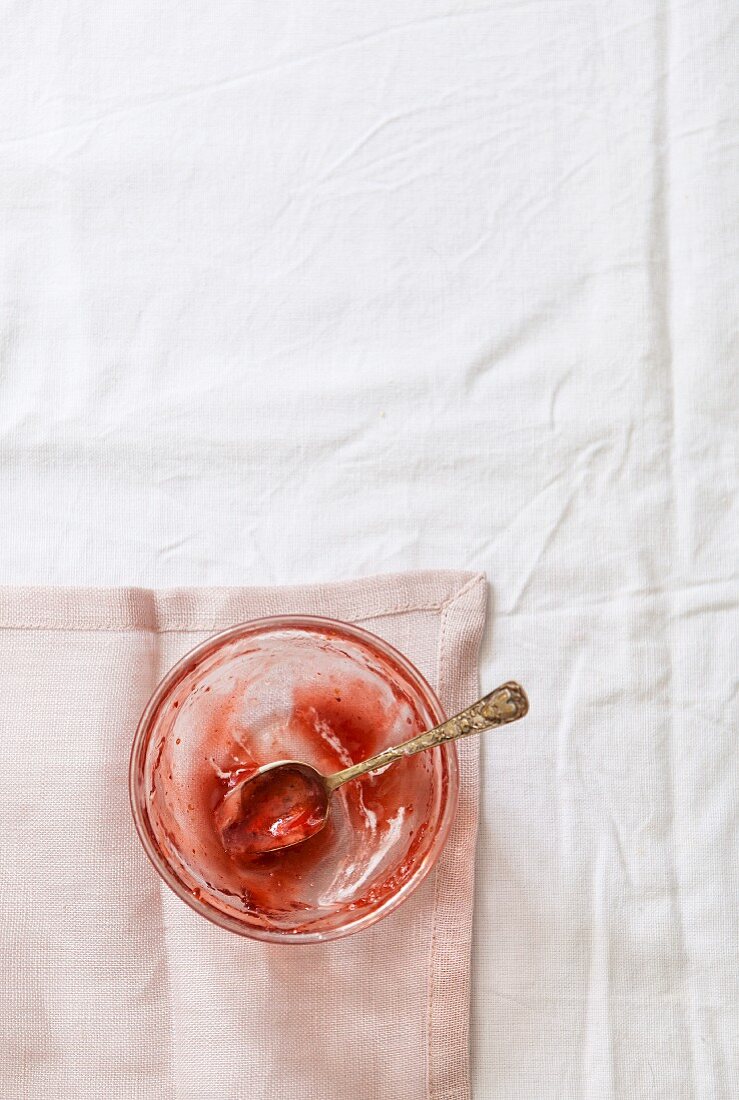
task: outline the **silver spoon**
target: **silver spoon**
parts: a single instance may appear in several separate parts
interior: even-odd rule
[[[324,826],[329,815],[331,794],[340,786],[365,774],[388,766],[403,758],[459,738],[517,721],[527,715],[529,704],[523,688],[515,682],[507,682],[443,723],[404,742],[326,777],[308,763],[292,760],[282,760],[265,765],[229,791],[216,811],[216,822],[224,847],[234,855],[254,856],[294,846],[319,832]]]

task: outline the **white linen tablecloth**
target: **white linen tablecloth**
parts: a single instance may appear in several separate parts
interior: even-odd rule
[[[737,464],[737,128],[736,3],[723,0],[420,2],[147,3],[76,0],[58,6],[4,3],[0,105],[0,581],[7,584],[187,585],[300,583],[432,566],[486,571],[493,605],[484,658],[485,685],[516,675],[531,691],[532,715],[518,730],[485,739],[475,919],[473,1065],[476,1100],[735,1099],[739,1092],[737,772],[739,468]]]

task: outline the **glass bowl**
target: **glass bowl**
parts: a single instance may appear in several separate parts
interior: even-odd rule
[[[358,627],[318,617],[282,616],[248,622],[207,639],[176,664],[157,687],[140,720],[130,756],[130,792],[133,817],[142,843],[156,870],[181,900],[222,928],[256,939],[285,943],[312,943],[338,938],[367,927],[397,907],[425,878],[443,846],[456,808],[459,780],[456,747],[450,744],[409,757],[384,770],[347,783],[333,794],[328,824],[320,833],[294,848],[245,860],[230,855],[221,843],[212,815],[229,789],[261,765],[280,759],[303,759],[328,775],[438,724],[446,717],[430,685],[406,658],[381,639]]]

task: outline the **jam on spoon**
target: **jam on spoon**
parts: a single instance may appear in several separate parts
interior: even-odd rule
[[[326,794],[322,783],[315,779],[320,774],[300,762],[287,761],[268,765],[240,783],[227,794],[216,811],[216,823],[224,847],[233,855],[254,856],[294,845],[304,840],[323,827],[327,815]]]
[[[239,783],[227,793],[216,812],[216,823],[223,846],[233,856],[254,857],[301,843],[321,830],[328,819],[331,794],[341,785],[366,773],[386,767],[405,757],[459,738],[514,722],[525,716],[528,711],[528,700],[523,689],[516,682],[508,682],[447,721],[409,740],[329,776],[324,776],[309,764],[298,761],[279,761],[266,765]]]

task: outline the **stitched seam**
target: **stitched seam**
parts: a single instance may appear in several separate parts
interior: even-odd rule
[[[438,863],[434,870],[434,894],[432,935],[429,953],[428,974],[428,993],[426,1051],[426,1080],[427,1100],[437,1100],[436,1082],[432,1078],[432,1022],[434,1014],[435,1002],[438,929],[439,872]],[[473,587],[485,582],[485,577],[481,572],[472,577],[454,594],[442,604],[442,613],[437,650],[437,687],[440,698],[444,699],[446,692],[446,668],[445,653],[450,611]]]
[[[0,630],[12,631],[41,630],[47,632],[129,633],[135,632],[164,634],[173,633],[201,633],[218,628],[212,622],[198,626],[176,624],[164,627],[131,624],[116,626],[73,624],[45,625],[26,620],[15,623],[0,622]],[[367,612],[345,620],[351,622],[362,622],[372,619],[412,612],[445,612],[472,587],[481,581],[483,574],[475,574],[455,593],[443,601],[429,604],[412,604],[396,605]],[[187,624],[191,620],[182,620]]]
[[[435,983],[434,979],[437,953],[437,923],[438,901],[438,887],[439,875],[438,866],[434,868],[434,881],[433,920],[428,967],[428,995],[426,1041],[426,1087],[428,1100],[433,1100],[431,1035],[434,1004]]]
[[[174,625],[163,627],[133,624],[118,626],[71,624],[48,625],[26,621],[20,621],[16,623],[0,622],[0,630],[11,631],[77,632],[100,633],[154,633],[158,634],[181,633],[199,633],[218,628],[211,622],[200,626],[184,625]],[[408,605],[365,613],[357,617],[348,618],[343,621],[352,622],[363,622],[371,619],[388,617],[393,615],[419,611],[429,612],[443,610],[450,601],[444,603],[424,605]]]
[[[428,993],[426,1039],[426,1088],[428,1100],[433,1100],[434,1084],[432,1077],[432,1025],[435,1003],[435,974],[437,951],[437,930],[439,874],[438,862],[434,870],[434,897],[432,913],[432,933],[429,951],[428,970]],[[444,658],[444,650],[450,606],[468,590],[468,583],[443,606],[437,646],[437,688],[439,696],[443,696]]]

